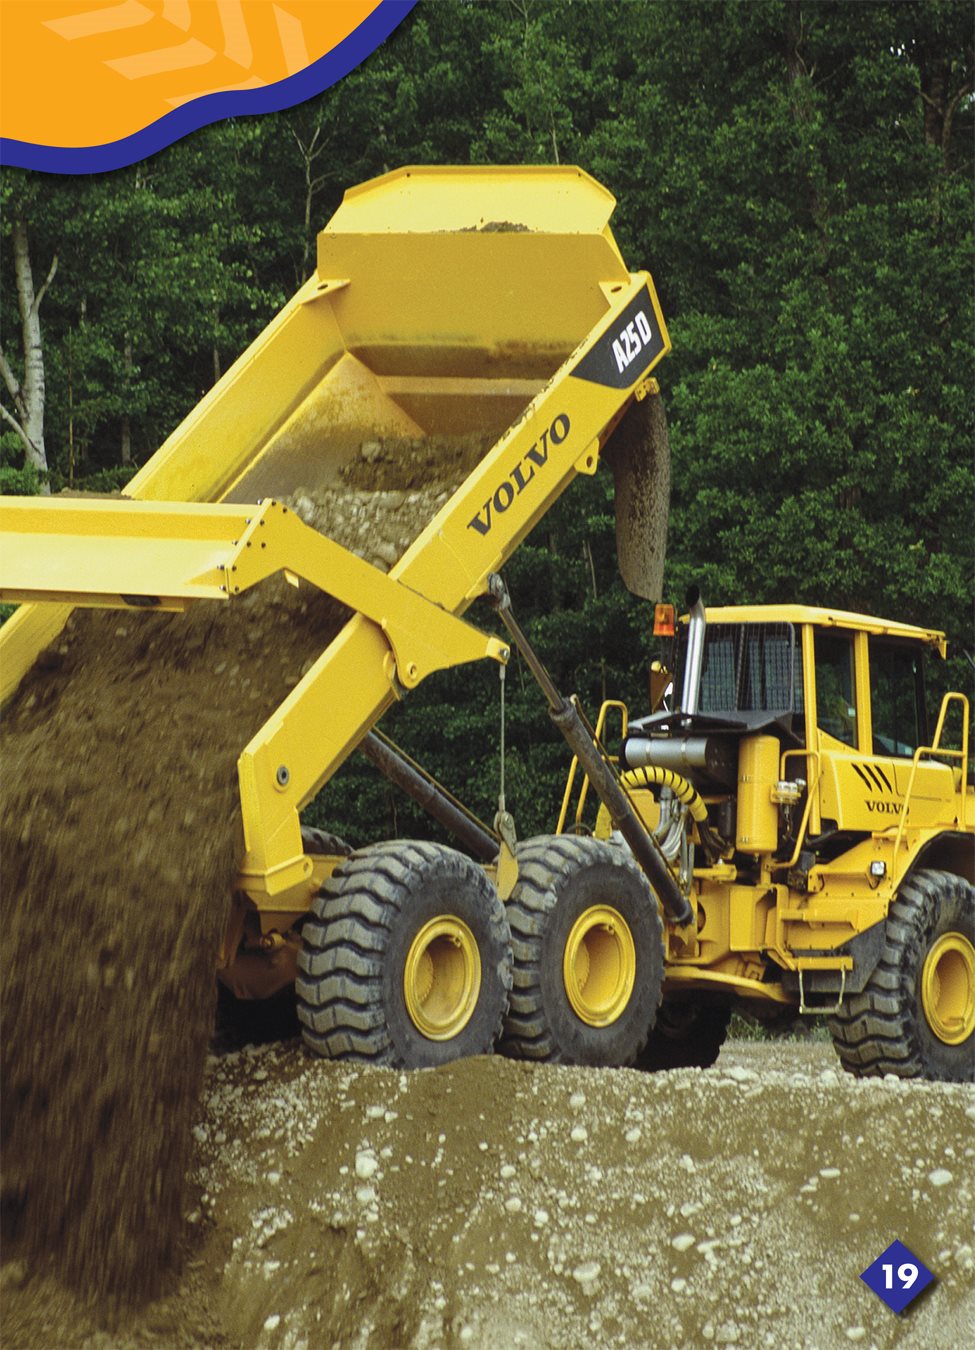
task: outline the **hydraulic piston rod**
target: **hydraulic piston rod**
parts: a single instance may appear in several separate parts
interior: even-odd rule
[[[480,862],[491,863],[498,856],[499,840],[458,803],[429,775],[400,752],[387,738],[376,732],[370,732],[358,747],[385,778],[403,791],[434,819],[457,838]]]
[[[588,776],[596,793],[606,807],[614,826],[620,831],[649,880],[668,915],[679,925],[690,923],[693,912],[651,835],[645,828],[630,803],[614,769],[601,755],[587,730],[579,712],[572,702],[561,695],[513,615],[509,593],[502,577],[495,572],[488,578],[489,594],[504,625],[546,697],[550,715]]]

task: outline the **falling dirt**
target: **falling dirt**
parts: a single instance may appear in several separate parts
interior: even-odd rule
[[[182,616],[133,611],[76,613],[53,648],[42,655],[4,718],[2,934],[2,1188],[5,1252],[34,1260],[46,1252],[71,1285],[121,1302],[158,1292],[178,1257],[193,1114],[200,1092],[214,999],[213,965],[242,848],[236,762],[239,752],[340,629],[347,611],[307,586],[298,591],[277,578],[227,605],[199,604]],[[348,490],[304,491],[292,498],[296,510],[374,563],[387,569],[434,513],[484,443],[386,441],[348,468]],[[371,491],[388,471],[394,490]]]
[[[632,404],[621,421],[603,457],[613,471],[617,561],[622,580],[631,592],[654,603],[662,597],[670,499],[671,455],[666,417],[662,397],[657,393]]]
[[[182,1279],[174,1293],[128,1317],[106,1338],[93,1309],[70,1297],[29,1262],[10,1262],[2,1269],[6,1347],[224,1346],[232,1350],[353,1350],[572,1347],[790,1347],[819,1350],[850,1345],[958,1349],[973,1343],[975,1308],[972,1216],[975,1203],[975,1095],[967,1086],[848,1078],[827,1043],[728,1043],[714,1069],[648,1074],[480,1059],[408,1074],[310,1059],[296,1041],[211,1056],[193,1131],[195,1150],[186,1226],[193,1239]],[[894,1316],[858,1277],[897,1237],[934,1272],[935,1281],[904,1316]]]

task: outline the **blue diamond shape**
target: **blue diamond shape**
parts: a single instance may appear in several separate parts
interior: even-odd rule
[[[859,1276],[864,1282],[895,1313],[901,1313],[936,1277],[900,1240],[896,1240]]]

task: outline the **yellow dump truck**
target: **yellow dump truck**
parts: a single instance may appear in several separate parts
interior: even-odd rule
[[[660,585],[668,478],[653,369],[670,347],[650,275],[627,271],[608,227],[614,199],[581,170],[564,168],[402,169],[351,190],[319,237],[316,273],[136,476],[121,501],[0,498],[0,598],[22,605],[0,633],[4,700],[77,606],[181,610],[198,601],[229,605],[273,574],[326,591],[353,614],[238,758],[244,853],[237,878],[227,877],[228,921],[217,967],[235,991],[266,992],[294,978],[306,1043],[317,1053],[413,1067],[501,1047],[518,1056],[589,1064],[704,1065],[716,1057],[735,1001],[765,1016],[826,1011],[844,1065],[853,1072],[971,1079],[975,1026],[974,803],[968,760],[968,700],[948,694],[932,735],[927,731],[920,673],[923,655],[945,650],[942,635],[856,615],[794,607],[706,612],[695,600],[679,651],[679,705],[626,725],[618,757],[605,750],[607,707],[594,727],[552,684],[516,622],[499,569],[573,478],[594,472],[604,450],[615,472],[620,565],[630,589],[654,599]],[[503,800],[492,827],[480,823],[373,729],[394,702],[438,670],[485,658],[504,662],[517,643],[585,774],[585,787],[574,817],[566,800],[557,834],[518,843]],[[365,444],[474,435],[490,445],[386,574],[301,519],[293,502],[300,490],[337,484]],[[299,812],[358,747],[460,839],[467,853],[424,842],[377,843],[353,852],[328,835],[300,829]],[[462,617],[482,597],[492,602],[510,637],[491,636]],[[603,804],[592,834],[583,814],[590,783]],[[953,714],[963,729],[958,747],[949,750],[944,728]]]
[[[414,1066],[491,1049],[507,1013],[512,973],[510,933],[504,906],[520,871],[506,812],[486,830],[371,732],[393,703],[437,670],[485,658],[504,663],[510,646],[462,619],[536,522],[577,475],[593,473],[614,429],[627,418],[630,450],[617,460],[623,538],[667,464],[632,452],[641,408],[657,398],[650,372],[670,347],[650,275],[627,270],[609,230],[612,196],[579,169],[403,168],[351,190],[319,237],[316,272],[129,484],[123,500],[0,498],[0,598],[21,604],[0,635],[4,700],[77,606],[178,610],[199,602],[228,605],[273,574],[321,589],[349,608],[352,616],[238,758],[245,852],[236,881],[228,876],[229,920],[218,966],[227,984],[241,989],[244,965],[264,962],[277,982],[295,973],[306,1040],[318,1052]],[[473,434],[487,438],[489,449],[387,574],[302,521],[289,502],[299,489],[336,483],[364,442]],[[377,844],[351,855],[335,840],[301,830],[299,812],[360,744],[458,833],[484,864],[428,842]],[[611,850],[610,870],[639,899],[642,925],[656,936],[646,972],[637,962],[640,1005],[622,1016],[650,1023],[662,980],[659,909],[644,876],[622,850]],[[675,915],[685,908],[661,855],[624,802],[619,821]],[[633,576],[660,570],[661,539],[623,550]],[[603,943],[610,920],[596,907],[578,934],[579,959]]]
[[[925,687],[925,665],[946,655],[943,633],[839,610],[792,605],[706,608],[695,592],[679,626],[672,659],[676,693],[650,715],[630,722],[624,704],[605,704],[596,727],[602,737],[621,723],[619,762],[622,779],[695,909],[691,926],[667,925],[664,1000],[639,1062],[646,1068],[707,1066],[716,1060],[735,1006],[771,1023],[808,1013],[824,1014],[843,1067],[855,1075],[891,1074],[971,1082],[975,1077],[975,794],[970,761],[970,710],[963,693],[945,693],[932,727]],[[574,770],[567,784],[558,835],[570,846],[587,817],[587,785],[577,795]],[[525,955],[524,921],[517,888],[510,911],[517,949]],[[608,839],[613,824],[601,809],[593,833]],[[536,989],[535,1022],[548,1015]],[[662,628],[674,632],[673,615],[662,615]],[[537,919],[527,942],[539,942]],[[661,696],[667,676],[654,681]]]

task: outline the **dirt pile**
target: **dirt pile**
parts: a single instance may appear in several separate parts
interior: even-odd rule
[[[190,1227],[198,1239],[177,1296],[150,1306],[103,1342],[89,1313],[23,1266],[5,1267],[5,1344],[12,1346],[221,1346],[252,1350],[546,1347],[753,1347],[787,1345],[803,1350],[971,1345],[975,1328],[973,1231],[975,1094],[966,1086],[849,1078],[840,1072],[828,1043],[728,1044],[715,1068],[648,1075],[482,1059],[410,1074],[310,1060],[296,1043],[248,1049],[210,1060],[199,1119]],[[932,1269],[937,1280],[902,1318],[891,1314],[858,1276],[897,1237]]]
[[[711,1072],[603,1072],[484,1059],[409,1075],[303,1062],[298,1051],[259,1051],[212,1066],[200,1129],[201,1212],[225,1245],[208,1247],[217,1280],[210,1302],[224,1331],[243,1346],[551,1346],[717,1346],[894,1344],[903,1326],[858,1279],[859,1273],[897,1237],[937,1273],[938,1282],[907,1321],[920,1345],[969,1345],[975,1311],[972,1215],[975,1198],[975,1093],[948,1085],[850,1079],[839,1070],[830,1045],[731,1046]]]
[[[242,845],[235,764],[239,752],[340,628],[347,613],[328,597],[274,580],[228,605],[198,605],[182,616],[135,611],[77,614],[24,682],[3,723],[3,881],[0,942],[3,966],[3,1204],[7,1253],[52,1254],[62,1275],[78,1285],[126,1299],[154,1292],[175,1259],[183,1225],[183,1180],[190,1158],[192,1115],[201,1085],[214,998],[213,962]],[[467,443],[370,443],[346,472],[347,489],[298,493],[295,508],[378,565],[389,566],[444,500],[475,450]],[[417,488],[372,491],[392,464],[400,476],[424,479]],[[430,482],[429,460],[440,466]]]

